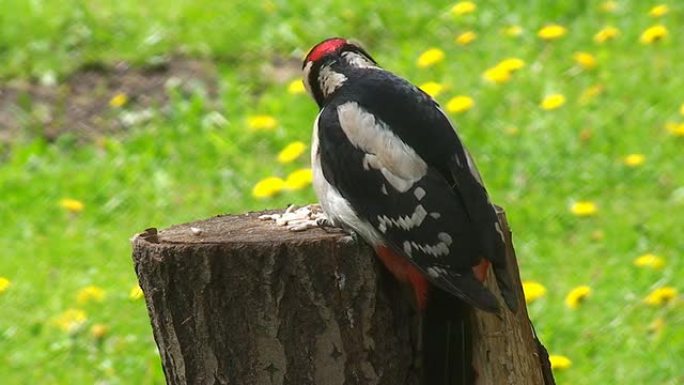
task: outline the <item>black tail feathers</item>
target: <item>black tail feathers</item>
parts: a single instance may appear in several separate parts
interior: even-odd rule
[[[424,385],[474,385],[476,374],[472,366],[472,333],[469,320],[469,312],[470,306],[446,292],[436,288],[431,295],[422,323],[422,344]]]

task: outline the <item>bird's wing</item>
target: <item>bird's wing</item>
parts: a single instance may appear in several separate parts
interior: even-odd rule
[[[325,178],[349,203],[359,217],[368,222],[391,248],[413,262],[433,284],[485,310],[496,311],[498,307],[496,299],[473,275],[472,268],[482,257],[477,237],[462,201],[441,172],[430,166],[410,147],[398,137],[381,121],[354,102],[332,103],[323,109],[317,122],[318,148],[322,171]]]
[[[431,97],[404,80],[386,71],[372,71],[365,77],[355,82],[353,86],[344,91],[360,98],[358,104],[373,116],[384,122],[401,141],[409,144],[416,154],[424,160],[429,167],[437,171],[449,184],[466,217],[467,226],[474,229],[474,236],[479,242],[483,256],[492,263],[497,281],[508,307],[515,312],[517,301],[509,274],[506,270],[506,257],[505,238],[496,213],[496,209],[490,200],[475,163],[458,136],[454,127],[440,107]],[[343,92],[339,99],[346,97]]]

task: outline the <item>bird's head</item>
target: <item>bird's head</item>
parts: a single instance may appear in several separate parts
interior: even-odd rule
[[[342,38],[335,37],[324,40],[313,47],[306,56],[303,63],[303,81],[306,88],[318,104],[322,106],[327,97],[344,84],[356,70],[376,67],[376,62],[359,44]]]

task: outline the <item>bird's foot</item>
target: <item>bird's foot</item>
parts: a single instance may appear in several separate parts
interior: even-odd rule
[[[290,205],[285,211],[284,213],[269,214],[261,215],[258,219],[265,220],[273,220],[279,226],[284,226],[291,231],[302,231],[313,228],[320,228],[325,229],[334,227],[331,222],[327,217],[318,204],[312,204],[298,208],[294,205]]]

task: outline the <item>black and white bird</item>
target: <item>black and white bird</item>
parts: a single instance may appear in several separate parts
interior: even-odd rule
[[[418,309],[424,314],[423,343],[426,357],[424,370],[428,384],[441,384],[448,378],[460,376],[469,384],[473,376],[466,348],[461,367],[454,372],[448,367],[456,365],[438,361],[449,358],[445,335],[462,333],[451,344],[468,345],[468,336],[462,335],[465,327],[465,303],[489,312],[500,312],[497,299],[482,283],[490,263],[508,309],[515,311],[518,305],[506,267],[504,235],[479,173],[446,115],[432,98],[413,84],[379,67],[374,59],[359,45],[342,38],[330,38],[314,46],[303,62],[303,78],[305,86],[321,109],[314,123],[311,156],[315,190],[323,210],[333,225],[355,232],[371,245],[390,272],[398,279],[411,285]]]

